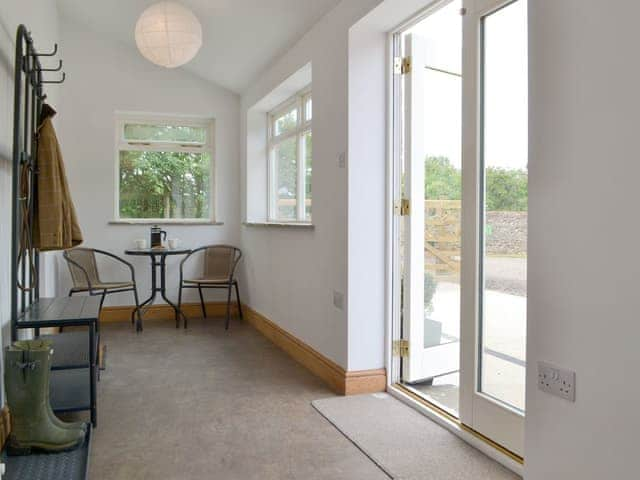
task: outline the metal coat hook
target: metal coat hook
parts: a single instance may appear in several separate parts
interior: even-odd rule
[[[54,48],[53,52],[49,53],[31,53],[27,54],[30,56],[37,57],[47,57],[54,56],[57,54],[58,48],[58,43],[54,44]]]
[[[58,67],[54,68],[38,68],[35,70],[40,71],[44,71],[53,72],[62,70],[63,62],[62,60],[59,60],[59,62]]]
[[[64,72],[62,73],[62,77],[60,80],[54,81],[42,81],[39,83],[44,84],[60,84],[64,82],[66,78],[66,73]]]

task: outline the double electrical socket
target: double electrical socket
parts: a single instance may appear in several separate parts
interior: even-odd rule
[[[538,388],[543,391],[575,403],[575,383],[576,375],[574,371],[567,370],[559,368],[545,362],[538,362]]]

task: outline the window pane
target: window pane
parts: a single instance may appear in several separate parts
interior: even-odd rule
[[[481,231],[484,235],[481,326],[481,391],[521,410],[525,410],[526,336],[527,312],[527,209],[528,201],[527,94],[527,0],[518,0],[486,17],[483,22],[483,116],[484,222]]]
[[[305,162],[305,220],[311,221],[312,201],[312,132],[308,131],[303,136],[302,144],[304,150],[303,154]]]
[[[274,130],[273,135],[278,136],[296,129],[297,125],[298,117],[298,110],[295,108],[275,119],[274,126]]]
[[[275,173],[275,180],[276,218],[286,220],[296,220],[297,194],[297,137],[292,137],[277,145],[274,149]]]
[[[312,98],[308,97],[305,102],[305,120],[308,121],[312,119]]]
[[[206,143],[206,133],[207,129],[203,127],[163,125],[135,124],[126,124],[124,128],[124,137],[127,141],[150,142],[190,143],[201,144]]]
[[[119,209],[120,218],[133,219],[159,218],[172,219],[210,219],[210,176],[211,156],[207,153],[156,152],[152,151],[121,151],[119,157],[120,184],[119,189]]]

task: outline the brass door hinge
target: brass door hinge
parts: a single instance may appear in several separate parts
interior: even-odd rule
[[[410,203],[409,199],[401,199],[400,202],[395,205],[395,211],[396,215],[403,216],[408,216],[410,213]]]
[[[401,339],[393,342],[393,356],[400,357],[407,357],[409,354],[409,344],[408,340]]]
[[[407,199],[402,199],[401,202],[400,211],[400,215],[402,216],[406,216],[410,215],[410,201]]]
[[[410,201],[407,199],[401,199],[399,203],[398,205],[397,203],[395,210],[397,215],[404,216],[408,216],[410,213]]]
[[[411,57],[410,56],[406,57],[394,57],[394,73],[399,75],[406,74],[411,72]]]

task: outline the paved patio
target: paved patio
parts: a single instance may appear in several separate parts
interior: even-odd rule
[[[484,346],[482,358],[482,383],[484,392],[517,408],[524,410],[525,404],[526,342],[526,258],[518,257],[488,257],[486,264],[486,283],[483,332]],[[442,323],[443,337],[460,339],[460,284],[449,280],[439,281],[432,302],[433,309],[429,314],[429,318]],[[419,384],[413,386],[450,410],[458,411],[458,398],[459,375],[455,373],[434,379],[433,385]]]

